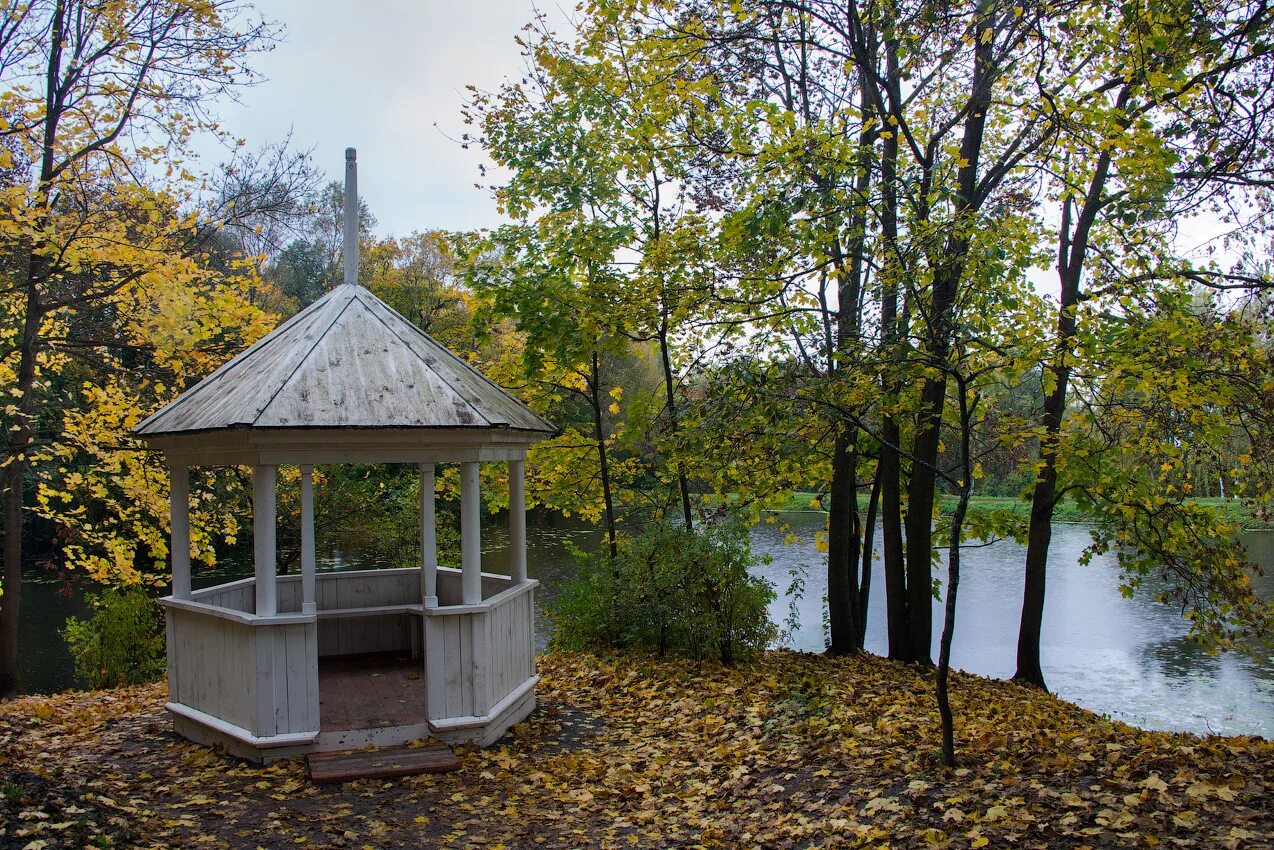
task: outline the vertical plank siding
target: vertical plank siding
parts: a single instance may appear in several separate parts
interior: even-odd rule
[[[169,647],[170,689],[171,700],[218,717],[246,729],[257,727],[256,684],[257,664],[254,626],[183,610],[169,608],[167,614],[173,639]]]
[[[421,571],[416,568],[328,573],[317,575],[316,600],[319,613],[403,605],[419,605],[421,601]],[[370,616],[355,615],[319,618],[318,651],[320,657],[387,652],[411,653],[419,641],[420,623],[418,614],[395,613]],[[297,607],[299,611],[300,599],[298,594]],[[301,590],[298,579],[297,594]]]
[[[447,703],[446,664],[445,646],[447,641],[444,632],[453,618],[427,616],[423,618],[423,629],[425,664],[427,717],[432,720],[449,716]]]
[[[437,583],[439,606],[462,605],[461,569],[438,566],[437,571]],[[482,573],[482,591],[483,599],[487,599],[512,587],[513,583],[509,576],[491,573]]]
[[[514,586],[511,578],[508,576],[490,573],[482,573],[482,582],[483,598],[488,599]]]
[[[474,679],[474,620],[482,615],[465,614],[456,616],[458,648],[454,653],[448,652],[448,663],[455,661],[458,671],[455,685],[458,697],[458,708],[455,716],[475,716]]]
[[[492,608],[488,615],[490,632],[488,647],[489,671],[489,706],[497,703],[534,674],[533,605],[533,591],[528,591]]]
[[[216,606],[243,613],[254,613],[255,607],[255,579],[249,578],[210,588],[194,591],[191,595],[191,599],[202,604]]]
[[[385,652],[412,654],[419,643],[420,615],[405,613],[398,613],[364,617],[354,616],[318,620],[318,655],[322,658]]]
[[[346,572],[333,572],[318,574],[317,579],[317,591],[320,597],[319,611],[406,604],[419,604],[421,600],[421,574],[418,568],[407,568]],[[323,595],[325,591],[329,594],[325,600]]]
[[[396,652],[424,658],[427,717],[432,721],[459,721],[473,726],[492,722],[511,694],[522,693],[534,674],[534,583],[513,585],[507,577],[483,575],[483,604],[422,609],[419,568],[322,574],[316,580],[317,615],[301,615],[301,577],[285,576],[278,582],[280,615],[273,618],[255,618],[250,612],[255,596],[251,580],[198,591],[189,602],[165,601],[169,647],[169,684],[171,701],[222,720],[261,738],[320,730],[318,662],[322,656]],[[438,569],[439,599],[460,597],[460,571]]]
[[[318,731],[319,725],[318,707],[319,701],[317,670],[317,631],[313,622],[259,625],[255,627],[258,666],[256,672],[258,711],[255,735],[265,736]]]
[[[433,721],[465,717],[481,717],[534,675],[533,590],[529,589],[495,604],[486,611],[449,614],[442,609],[425,617],[425,650],[429,718]],[[441,597],[443,581],[440,575],[439,592]]]
[[[462,597],[460,578],[460,571],[456,569],[438,566],[437,571],[437,589],[439,606],[461,605]]]
[[[243,623],[195,611],[169,608],[166,613],[170,638],[169,651],[169,700],[214,716],[259,736],[318,730],[317,648],[315,623],[261,624]]]
[[[302,584],[300,575],[279,576],[276,586],[278,613],[300,613],[302,600]]]

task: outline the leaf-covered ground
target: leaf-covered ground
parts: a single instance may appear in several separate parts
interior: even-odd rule
[[[163,712],[164,686],[21,699],[0,707],[0,847],[278,847],[720,847],[1267,847],[1274,846],[1274,804],[1266,778],[1274,776],[1274,743],[1256,738],[1207,738],[1140,731],[1013,684],[958,674],[953,681],[962,766],[952,772],[940,767],[930,674],[872,657],[845,660],[775,652],[754,665],[726,671],[646,659],[556,655],[541,658],[540,710],[499,745],[487,751],[461,751],[462,770],[452,774],[319,787],[307,782],[302,762],[288,761],[260,769],[174,737]]]

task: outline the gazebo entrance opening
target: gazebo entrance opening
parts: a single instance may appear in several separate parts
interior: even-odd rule
[[[355,748],[387,738],[422,738],[436,734],[428,724],[428,681],[424,661],[426,620],[441,632],[437,642],[443,643],[442,685],[435,684],[435,692],[446,693],[447,657],[464,664],[464,649],[447,654],[447,642],[461,646],[462,636],[453,628],[459,621],[445,613],[426,611],[464,605],[463,540],[480,553],[482,541],[460,535],[460,511],[451,511],[450,522],[437,522],[435,480],[450,466],[452,474],[466,474],[478,464],[418,465],[376,464],[400,485],[406,475],[414,476],[417,531],[408,553],[395,546],[393,563],[361,560],[356,553],[324,568],[323,552],[335,539],[366,534],[346,523],[353,514],[346,512],[342,524],[320,522],[333,506],[323,500],[325,484],[340,469],[299,467],[279,487],[292,487],[293,516],[279,530],[294,539],[279,541],[281,554],[291,549],[289,561],[299,575],[278,577],[280,611],[306,610],[308,587],[318,622],[320,736]],[[514,508],[508,518],[509,561],[499,567],[509,574],[481,572],[481,604],[517,586],[519,591],[498,599],[493,617],[498,628],[506,617],[515,620],[505,625],[520,633],[531,625],[521,620],[528,603],[533,616],[532,586],[526,582],[525,513]],[[524,463],[516,459],[491,470],[499,478],[507,472],[509,505],[522,510]],[[495,640],[488,653],[495,676],[516,676],[517,662],[496,658]],[[484,713],[468,705],[439,705],[433,719]],[[446,557],[440,556],[437,529],[449,532]],[[464,506],[463,515],[482,515],[481,503]],[[520,663],[528,677],[535,671],[526,657]],[[472,688],[452,688],[451,693],[462,698]],[[395,525],[393,539],[402,542],[401,529]],[[492,687],[503,692],[508,684],[496,681]],[[453,669],[451,679],[463,680],[465,675]]]

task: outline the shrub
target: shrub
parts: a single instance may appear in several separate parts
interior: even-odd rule
[[[160,678],[165,673],[165,631],[162,610],[141,586],[122,589],[110,589],[88,596],[94,611],[88,619],[68,618],[62,635],[74,660],[78,678],[88,688],[98,688],[149,682]]]
[[[713,655],[727,665],[760,651],[778,634],[767,613],[775,592],[768,582],[748,572],[754,563],[745,529],[737,523],[724,523],[694,533],[662,524],[649,526],[642,534],[621,539],[617,559],[573,549],[577,576],[566,584],[549,612],[555,626],[553,646],[568,649],[639,647],[700,659]]]

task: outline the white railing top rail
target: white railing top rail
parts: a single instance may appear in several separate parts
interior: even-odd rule
[[[158,600],[167,607],[254,626],[299,624],[340,616],[373,616],[382,614],[413,613],[428,616],[452,616],[487,612],[510,602],[537,587],[539,582],[533,579],[509,587],[478,603],[427,607],[417,602],[375,605],[323,610],[313,613],[281,613],[265,616],[205,601],[226,593],[251,589],[255,584],[255,576],[195,590],[188,601],[169,596]],[[394,578],[420,573],[417,567],[324,572],[317,575],[315,580],[322,582],[343,579]],[[483,572],[482,578],[507,583],[513,581],[509,575]],[[299,582],[302,577],[296,574],[277,577],[280,582]],[[439,567],[439,572],[460,573],[459,569]]]
[[[507,589],[479,603],[438,606],[425,608],[423,613],[427,616],[448,616],[464,614],[483,613],[502,606],[529,592],[539,585],[539,581],[529,578],[526,582],[514,585]]]
[[[263,616],[194,600],[183,600],[168,596],[160,599],[158,603],[168,608],[189,612],[231,621],[250,626],[287,625],[310,623],[316,620],[316,614],[286,613]]]
[[[356,570],[329,570],[316,573],[316,580],[321,582],[343,578],[368,577],[389,577],[420,573],[419,567],[407,567],[405,568],[375,568]],[[197,599],[218,593],[254,586],[256,579],[254,575],[248,577],[202,588],[192,591],[192,599]],[[481,573],[483,579],[511,582],[513,577],[505,574],[485,572]],[[280,582],[294,582],[301,581],[302,577],[298,572],[278,576],[276,580]],[[438,573],[461,575],[461,569],[439,565]]]

